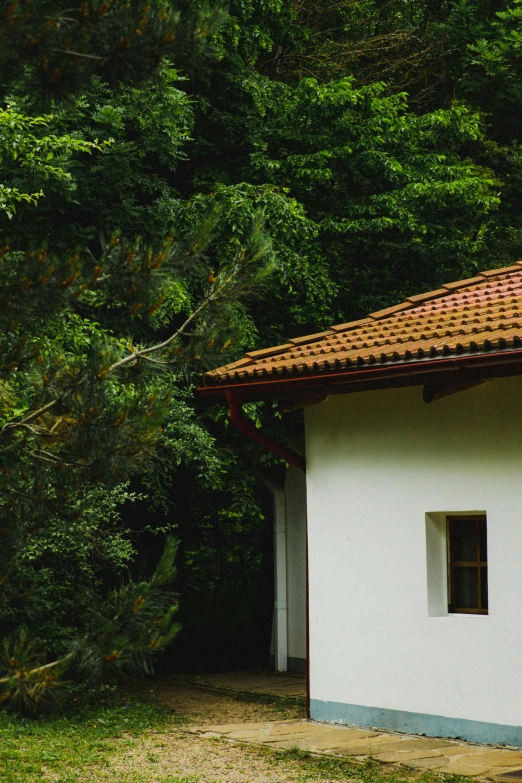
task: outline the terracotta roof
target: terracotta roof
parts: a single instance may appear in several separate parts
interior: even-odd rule
[[[361,320],[334,326],[324,332],[288,340],[285,344],[247,353],[243,359],[205,374],[205,386],[221,386],[288,379],[299,376],[318,377],[375,367],[393,367],[462,355],[481,355],[491,352],[511,352],[522,347],[522,261],[513,266],[481,273],[475,277],[447,284],[436,290],[409,298],[401,304],[373,313]]]

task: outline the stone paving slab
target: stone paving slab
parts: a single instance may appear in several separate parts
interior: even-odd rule
[[[294,720],[192,727],[188,731],[205,736],[265,745],[275,749],[285,749],[295,747],[315,753],[350,756],[360,759],[371,757],[380,762],[421,770],[427,770],[472,777],[492,779],[497,783],[517,783],[517,767],[521,770],[518,780],[522,781],[522,751],[515,749],[471,744],[463,741],[440,738],[428,738],[383,731],[294,719]]]

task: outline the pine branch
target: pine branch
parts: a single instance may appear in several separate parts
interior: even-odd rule
[[[6,430],[17,428],[21,426],[24,426],[33,420],[49,410],[53,407],[59,402],[59,398],[56,398],[41,408],[25,417],[25,418],[18,422],[8,422],[4,425],[0,431],[3,434]]]
[[[213,301],[217,298],[222,291],[223,286],[213,294],[207,297],[202,303],[171,336],[161,343],[154,346],[136,351],[120,360],[109,367],[107,374],[124,365],[132,361],[142,357],[147,358],[149,354],[162,350],[167,347],[185,332],[187,328],[200,313]]]
[[[24,674],[24,679],[29,680],[36,675],[40,675],[61,665],[67,664],[73,657],[74,653],[68,653],[66,656],[53,662],[31,669]],[[14,675],[0,678],[0,685],[8,683],[12,681]]]
[[[77,51],[65,49],[56,49],[55,52],[61,53],[87,59],[98,61],[102,61],[106,58],[100,56],[83,53]]]

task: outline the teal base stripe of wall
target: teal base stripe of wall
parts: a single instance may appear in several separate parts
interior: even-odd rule
[[[382,708],[371,707],[311,699],[310,710],[312,720],[386,729],[400,732],[438,737],[458,738],[478,743],[493,744],[503,744],[522,747],[522,726],[515,726],[411,712]]]

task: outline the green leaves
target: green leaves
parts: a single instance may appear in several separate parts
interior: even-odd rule
[[[339,298],[340,319],[364,315],[363,307],[355,307],[352,274],[357,281],[356,296],[362,299],[365,309],[374,309],[365,298],[384,285],[374,277],[382,267],[391,290],[390,301],[412,293],[418,285],[439,284],[445,275],[454,276],[472,268],[484,247],[483,225],[501,204],[498,193],[500,182],[491,171],[466,157],[465,147],[484,140],[480,117],[461,105],[419,116],[409,111],[405,95],[388,96],[382,83],[357,89],[349,78],[323,85],[306,78],[296,88],[270,83],[258,95],[264,120],[256,134],[253,161],[258,172],[263,172],[302,203],[317,225],[324,255],[328,254],[333,281],[346,292]]]
[[[483,36],[468,44],[466,54],[467,72],[463,81],[464,95],[477,102],[489,113],[496,129],[495,135],[506,142],[519,137],[519,108],[522,97],[521,79],[522,75],[522,3],[518,0],[513,0],[489,19],[483,30]]]
[[[173,640],[181,627],[173,620],[178,608],[177,596],[168,590],[176,574],[174,563],[178,543],[169,537],[151,580],[137,583],[131,581],[109,595],[107,602],[96,611],[91,611],[87,633],[69,641],[67,652],[56,660],[46,664],[44,653],[29,641],[25,628],[4,641],[3,654],[0,658],[0,703],[23,714],[39,711],[59,696],[59,688],[63,683],[62,676],[66,670],[76,669],[88,682],[95,683],[124,674],[151,674],[152,659]]]
[[[76,638],[76,661],[85,674],[149,669],[153,655],[170,643],[177,631],[175,598],[165,598],[165,581],[172,576],[173,544],[169,544],[153,582],[129,582],[102,607],[100,600],[102,574],[119,580],[135,558],[134,543],[116,508],[137,498],[123,484],[153,463],[167,418],[166,436],[175,462],[192,461],[203,472],[211,462],[204,453],[212,440],[196,421],[179,388],[190,386],[190,372],[209,363],[236,335],[233,319],[244,297],[265,280],[273,265],[271,249],[258,213],[236,237],[233,254],[216,260],[213,246],[219,215],[211,202],[189,226],[180,224],[181,200],[175,181],[178,166],[186,160],[193,124],[192,104],[173,65],[178,59],[189,72],[214,52],[210,39],[224,15],[219,8],[205,12],[168,2],[90,1],[72,9],[57,0],[0,3],[0,83],[6,108],[0,109],[0,209],[0,227],[5,231],[0,247],[0,603],[3,635],[27,626],[30,637],[63,662]],[[38,688],[12,704],[38,699],[41,662],[29,664]],[[11,674],[6,692],[13,693]]]
[[[52,121],[53,117],[29,117],[17,111],[12,104],[5,109],[0,108],[0,175],[5,182],[14,178],[35,181],[35,177],[44,180],[51,178],[72,180],[72,176],[66,167],[73,153],[88,153],[102,148],[95,142],[89,142],[70,136],[40,135],[38,131],[48,128]],[[26,193],[6,184],[0,184],[0,210],[12,218],[19,203],[23,202],[34,205],[45,195],[42,189]],[[54,159],[57,155],[61,165],[51,166],[48,162]],[[10,161],[16,163],[16,167],[10,166]]]
[[[23,78],[31,92],[42,92],[44,97],[66,96],[85,88],[94,73],[112,82],[142,83],[154,75],[163,58],[192,60],[199,63],[213,52],[209,40],[222,23],[225,14],[219,7],[212,11],[180,14],[178,4],[159,0],[136,0],[130,3],[125,0],[89,0],[73,10],[63,0],[31,0],[21,3],[16,0],[3,0],[0,4],[0,84],[4,89],[15,79]]]
[[[177,596],[168,590],[177,572],[174,564],[178,543],[172,538],[168,538],[161,557],[151,580],[137,583],[130,581],[123,587],[110,593],[105,605],[93,615],[87,635],[74,641],[72,660],[87,679],[97,681],[108,675],[113,677],[124,674],[152,673],[152,659],[171,642],[181,627],[173,620],[178,608]]]

